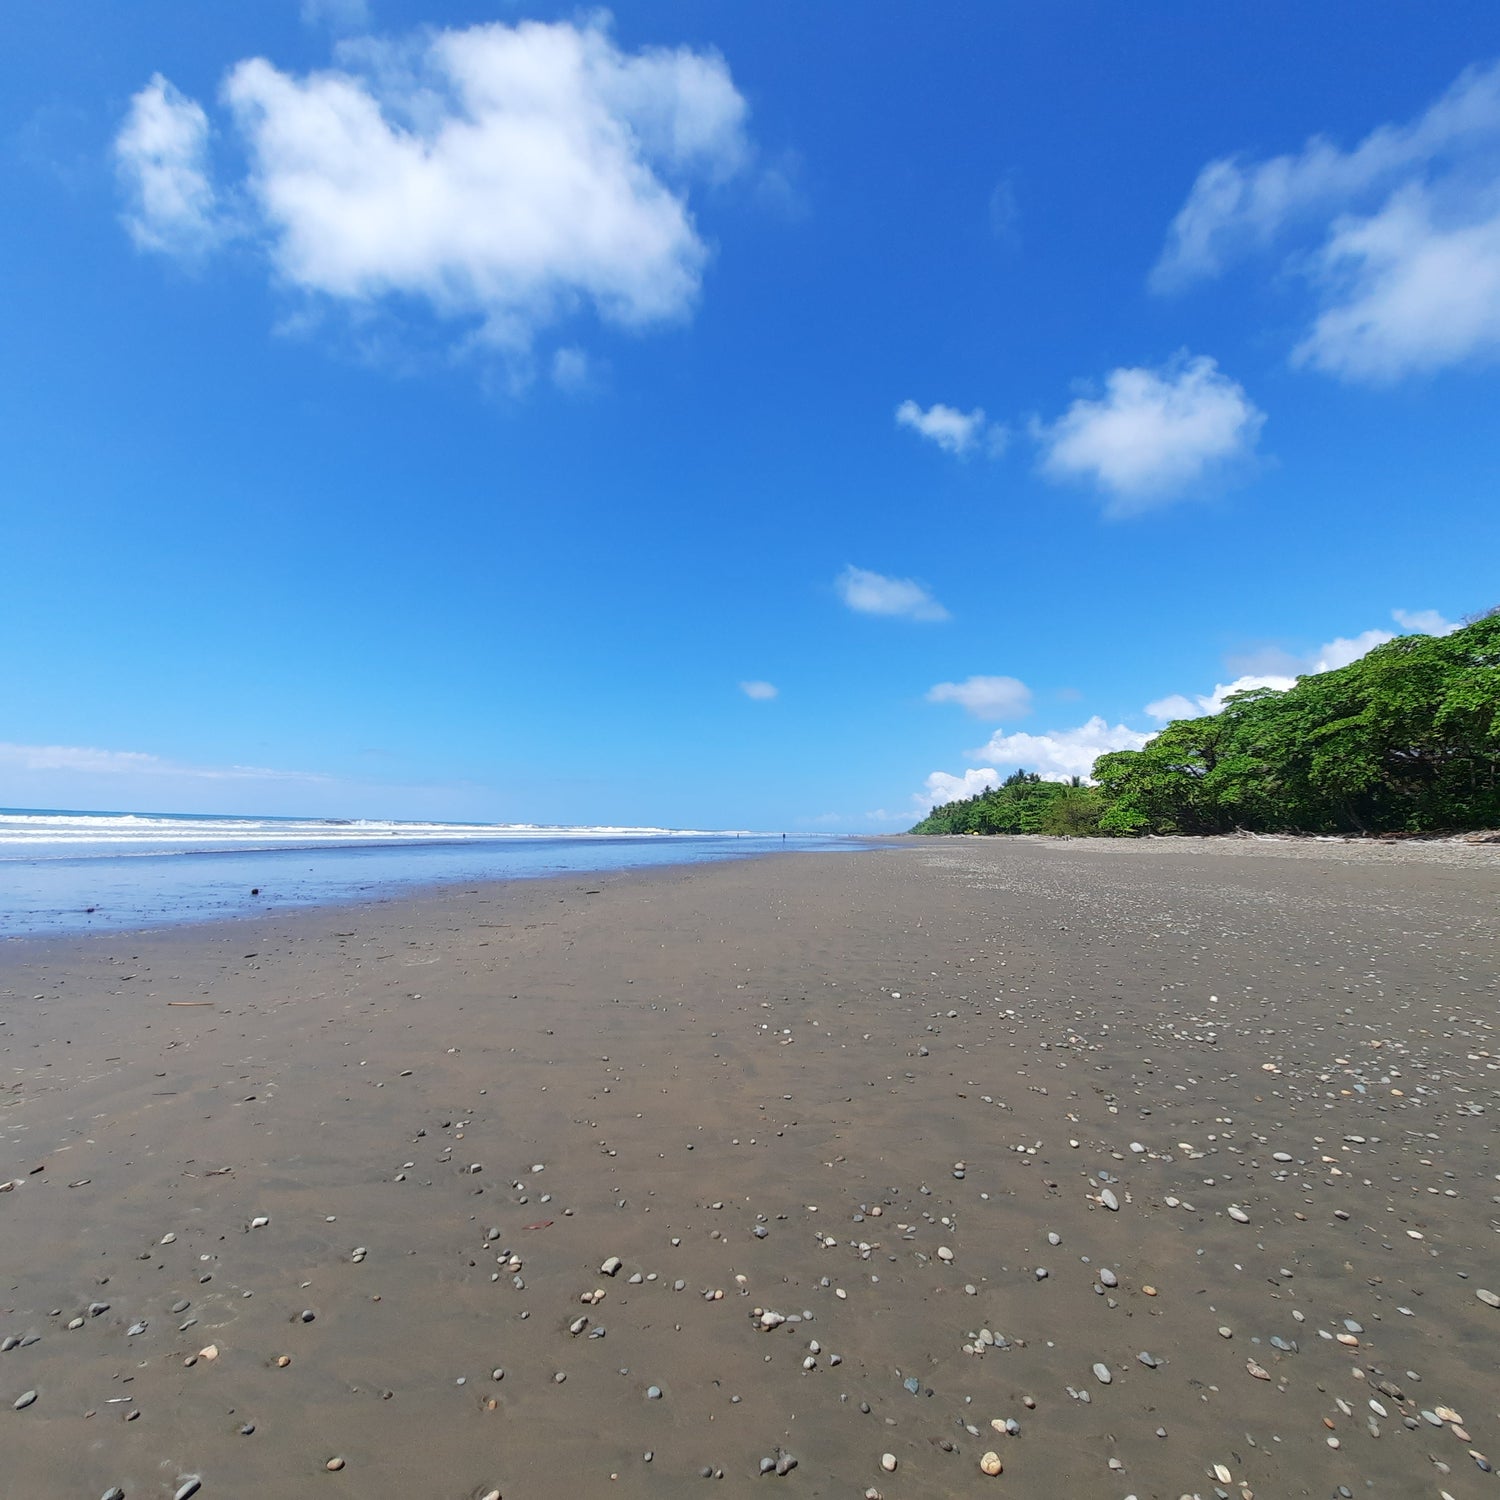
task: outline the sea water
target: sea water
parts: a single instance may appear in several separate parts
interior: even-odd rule
[[[0,938],[43,932],[110,930],[234,916],[265,909],[377,899],[420,885],[527,878],[738,858],[775,851],[853,850],[864,844],[834,837],[637,828],[282,818],[0,809]]]

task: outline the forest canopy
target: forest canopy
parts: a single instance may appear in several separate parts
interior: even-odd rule
[[[1319,834],[1452,831],[1500,827],[1500,611],[1494,611],[1447,636],[1398,636],[1343,668],[1304,677],[1286,691],[1264,688],[1233,694],[1218,714],[1172,721],[1141,750],[1108,752],[1093,763],[1092,785],[1044,781],[1035,773],[1019,771],[981,794],[937,807],[910,831],[914,833],[1215,834],[1239,831]]]

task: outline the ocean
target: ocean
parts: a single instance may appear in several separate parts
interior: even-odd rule
[[[268,909],[376,899],[419,885],[527,878],[748,857],[774,851],[857,850],[865,844],[835,837],[621,827],[552,827],[537,825],[222,816],[0,808],[0,938],[45,932],[111,930],[235,916]]]

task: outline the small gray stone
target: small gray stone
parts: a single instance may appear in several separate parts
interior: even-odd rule
[[[1092,1368],[1095,1376],[1101,1384],[1109,1385],[1112,1381],[1112,1374],[1108,1366],[1101,1362],[1096,1362]]]
[[[28,1390],[18,1397],[13,1404],[13,1410],[22,1410],[35,1403],[38,1398],[38,1392],[34,1390]]]

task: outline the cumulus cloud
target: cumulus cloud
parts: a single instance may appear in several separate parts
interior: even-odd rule
[[[1000,784],[1001,778],[993,768],[967,770],[959,776],[941,771],[933,771],[925,780],[923,793],[914,794],[914,799],[921,807],[930,807],[957,800],[967,799]]]
[[[897,408],[895,416],[898,426],[908,427],[934,443],[945,452],[960,455],[970,452],[988,432],[991,448],[1003,440],[1003,429],[986,427],[985,413],[979,407],[967,413],[938,402],[924,410],[913,400],[906,400]]]
[[[130,205],[124,220],[133,240],[141,248],[189,258],[201,254],[220,240],[223,230],[216,194],[209,173],[208,149],[211,126],[201,105],[180,93],[159,73],[131,99],[130,109],[114,143],[115,165]]]
[[[1181,694],[1174,694],[1147,704],[1144,709],[1148,716],[1161,724],[1177,719],[1201,717],[1217,714],[1222,710],[1229,696],[1235,693],[1261,688],[1271,688],[1282,692],[1295,685],[1295,677],[1272,674],[1246,674],[1226,684],[1217,684],[1210,694],[1189,696]]]
[[[1122,367],[1109,372],[1101,399],[1078,398],[1055,424],[1039,424],[1034,432],[1042,448],[1042,472],[1056,480],[1084,480],[1094,484],[1108,495],[1107,513],[1118,516],[1135,514],[1172,499],[1253,450],[1265,418],[1239,384],[1220,373],[1214,359],[1183,355],[1160,368]]]
[[[695,304],[708,251],[687,204],[689,182],[725,180],[747,161],[746,106],[719,54],[683,48],[624,52],[597,16],[584,22],[493,24],[425,32],[400,44],[368,38],[340,45],[336,67],[299,76],[254,57],[232,67],[221,91],[250,167],[240,191],[251,212],[253,229],[285,287],[353,309],[422,307],[506,349],[524,351],[539,329],[584,306],[614,324],[635,328],[685,316]],[[206,115],[158,79],[145,92],[186,143],[164,157],[190,206],[212,191],[200,167]],[[135,109],[117,145],[122,161],[142,157]],[[157,249],[176,249],[170,238],[142,241]]]
[[[1381,644],[1395,638],[1393,632],[1373,627],[1352,637],[1336,637],[1300,657],[1279,650],[1274,653],[1278,665],[1286,666],[1286,672],[1254,672],[1239,676],[1230,683],[1216,685],[1210,694],[1173,694],[1145,705],[1146,714],[1162,724],[1174,719],[1206,716],[1219,713],[1232,693],[1258,688],[1271,688],[1283,692],[1295,686],[1297,676],[1331,671],[1353,663]],[[1460,627],[1434,610],[1394,609],[1391,616],[1409,633],[1445,636]]]
[[[1296,361],[1348,379],[1378,382],[1500,354],[1500,64],[1468,70],[1420,116],[1405,124],[1383,124],[1347,151],[1320,136],[1309,140],[1301,151],[1257,163],[1228,157],[1205,165],[1175,220],[1152,278],[1153,288],[1167,292],[1218,274],[1237,259],[1283,246],[1311,278],[1319,309],[1294,354]]]
[[[778,689],[772,683],[761,680],[749,680],[740,682],[739,687],[746,697],[758,701],[768,701],[778,696]]]
[[[835,580],[835,588],[844,604],[856,612],[903,618],[924,622],[940,622],[950,618],[949,612],[921,585],[913,580],[889,577],[849,564]]]
[[[1445,636],[1453,633],[1460,628],[1459,623],[1446,619],[1438,610],[1430,609],[1413,611],[1399,608],[1392,611],[1392,616],[1405,632],[1441,636]]]
[[[945,682],[934,685],[926,695],[927,701],[934,703],[955,703],[977,718],[995,720],[1023,716],[1031,711],[1031,690],[1018,679],[1007,676],[972,676],[961,682]]]
[[[1088,777],[1095,759],[1108,751],[1142,748],[1153,736],[1133,730],[1122,724],[1109,725],[1103,717],[1096,715],[1077,727],[1035,735],[1022,732],[1007,734],[998,732],[983,746],[966,753],[967,758],[996,766],[1036,770],[1047,780],[1065,780],[1073,776]]]

